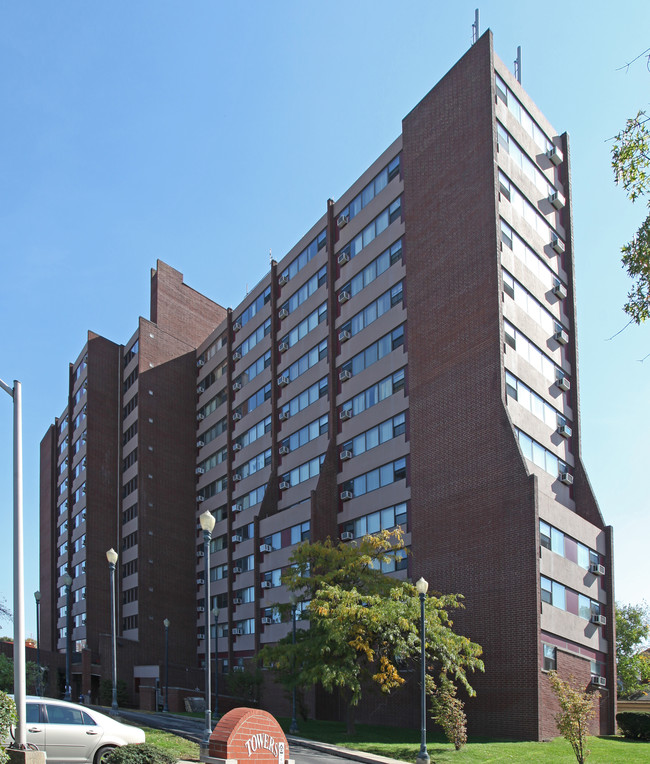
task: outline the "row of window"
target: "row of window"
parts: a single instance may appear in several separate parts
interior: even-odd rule
[[[343,218],[348,220],[351,220],[384,189],[393,178],[398,176],[400,171],[400,155],[397,155],[390,163],[377,174],[366,186],[339,214],[339,219]]]
[[[289,265],[281,274],[284,278],[291,279],[311,261],[322,248],[326,246],[326,229],[323,229],[318,235]]]
[[[227,361],[225,361],[210,372],[199,382],[198,389],[199,394],[206,391],[210,386],[227,373],[228,365]]]
[[[125,352],[124,359],[124,366],[126,367],[130,362],[139,352],[139,339],[136,339],[129,349]]]
[[[404,341],[404,325],[398,327],[374,343],[370,345],[347,362],[341,366],[341,371],[344,372],[348,371],[354,376],[375,363],[380,360],[394,350],[403,345]]]
[[[123,446],[127,444],[129,440],[137,434],[138,430],[138,421],[136,420],[124,431],[123,436]]]
[[[397,392],[405,388],[405,369],[401,369],[392,374],[358,394],[353,398],[345,402],[342,406],[342,411],[351,411],[355,416],[368,409]]]
[[[497,131],[498,145],[504,149],[515,163],[535,186],[545,199],[556,190],[539,168],[521,148],[512,137],[501,123],[497,121]]]
[[[537,276],[546,288],[550,289],[555,286],[557,277],[555,273],[539,255],[521,238],[517,232],[502,219],[500,220],[501,240],[510,250],[512,250],[515,256],[521,262],[536,276]]]
[[[402,457],[342,483],[341,486],[342,493],[351,492],[353,497],[358,497],[385,486],[406,478],[406,458]]]
[[[512,324],[504,319],[504,334],[505,342],[509,345],[530,364],[534,368],[541,373],[546,380],[551,383],[564,376],[563,370],[558,366],[543,352]]]
[[[281,372],[280,379],[288,378],[288,381],[293,381],[317,364],[321,360],[327,357],[327,339],[325,339],[315,346],[284,370]]]
[[[205,431],[198,437],[206,444],[210,442],[227,430],[227,418],[224,417]]]
[[[239,345],[235,348],[235,352],[240,354],[242,358],[269,334],[271,330],[271,319],[269,318],[254,331]]]
[[[505,103],[509,110],[535,142],[542,152],[546,153],[553,147],[552,143],[544,132],[530,115],[517,98],[507,86],[500,76],[496,73],[496,92],[498,97]]]
[[[325,265],[295,292],[280,306],[280,310],[283,310],[290,314],[294,311],[308,299],[322,286],[327,282],[327,266]]]
[[[563,585],[558,582],[545,577],[541,575],[541,597],[542,601],[560,609],[570,612],[588,621],[592,619],[592,616],[597,616],[601,615],[601,606],[598,602]]]
[[[341,287],[340,291],[348,292],[352,298],[364,289],[402,257],[402,240],[398,239],[395,243],[388,248],[372,261],[349,281]]]
[[[130,467],[136,463],[138,458],[138,450],[136,446],[123,460],[122,471],[124,472]]]
[[[318,476],[325,455],[323,454],[302,464],[290,471],[282,475],[281,481],[288,483],[290,487],[295,486],[312,478]]]
[[[73,420],[73,430],[77,430],[83,423],[86,419],[87,415],[87,409],[85,403],[81,410]]]
[[[136,409],[138,402],[138,392],[136,392],[129,400],[123,408],[123,419],[125,419],[130,413]]]
[[[73,384],[80,378],[82,373],[87,368],[88,358],[87,352],[82,358],[77,366],[73,371],[72,380]]]
[[[327,302],[325,301],[306,318],[302,321],[281,339],[281,351],[292,347],[327,318]]]
[[[328,415],[324,415],[306,425],[281,441],[280,447],[289,448],[290,451],[294,451],[310,442],[321,435],[327,434],[328,430]]]
[[[243,416],[251,412],[263,403],[271,398],[271,383],[267,383],[266,385],[258,390],[239,406],[234,409],[234,413],[238,413]]]
[[[589,570],[592,564],[596,565],[600,563],[600,557],[598,553],[585,545],[568,536],[558,529],[545,522],[540,519],[540,540],[541,546],[551,550],[555,553],[572,561],[585,570]]]
[[[242,313],[235,321],[235,323],[239,323],[243,328],[270,300],[271,296],[271,289],[269,285],[263,291]]]
[[[134,384],[138,377],[138,368],[136,367],[125,379],[123,385],[123,393],[125,394],[130,388]]]
[[[549,224],[547,220],[537,209],[519,190],[502,171],[499,171],[499,177],[500,191],[507,200],[511,202],[512,207],[540,236],[545,244],[551,244],[558,235],[554,228]]]
[[[73,442],[72,449],[72,456],[76,455],[86,443],[86,430],[84,430],[77,439]]]
[[[560,459],[554,454],[521,430],[514,428],[524,457],[531,461],[552,476],[556,478],[568,474],[568,465]]]
[[[558,427],[567,427],[567,421],[565,417],[522,382],[511,373],[506,370],[506,391],[508,395],[518,402],[527,410],[550,427],[554,429]],[[567,434],[571,432],[569,427]]]
[[[123,510],[122,517],[122,524],[125,524],[131,520],[135,519],[138,515],[138,506],[137,502]]]
[[[405,413],[401,413],[358,435],[352,439],[342,444],[341,448],[341,452],[350,452],[353,456],[357,456],[388,441],[405,433],[406,425],[406,417]]]
[[[283,405],[280,410],[281,415],[287,415],[294,416],[323,397],[327,395],[328,389],[328,378],[326,376],[321,379]]]
[[[238,473],[242,479],[254,474],[265,467],[271,465],[272,452],[270,448],[269,448],[254,457],[245,463],[238,469]]]
[[[235,378],[234,383],[243,386],[245,385],[261,373],[265,369],[271,365],[271,351],[267,350],[263,355],[258,358],[242,373]]]
[[[401,197],[398,197],[359,233],[353,240],[340,250],[339,258],[343,255],[347,255],[350,259],[354,257],[366,247],[390,225],[401,217]]]
[[[86,382],[78,388],[73,397],[73,406],[77,406],[81,399],[86,392]]]
[[[365,307],[339,328],[341,332],[347,331],[352,336],[356,335],[383,315],[396,305],[402,302],[403,296],[403,283],[399,282]]]
[[[513,299],[515,303],[543,329],[550,334],[565,329],[552,314],[518,281],[507,271],[503,269],[503,278],[504,292]]]
[[[203,472],[207,472],[226,460],[228,451],[226,445],[199,463],[198,468]]]
[[[269,416],[258,422],[241,435],[235,439],[234,443],[242,448],[246,447],[260,438],[271,429],[271,417]]]
[[[198,409],[197,416],[200,418],[207,418],[212,413],[221,405],[227,401],[227,391],[224,389],[220,391],[212,398]]]
[[[402,525],[406,531],[407,519],[407,506],[406,501],[392,506],[388,507],[357,518],[344,523],[342,527],[343,532],[353,533],[354,538],[361,538],[366,535],[380,532],[382,530],[389,530]]]

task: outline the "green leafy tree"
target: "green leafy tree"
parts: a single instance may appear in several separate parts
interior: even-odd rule
[[[226,683],[229,694],[250,703],[259,703],[261,699],[261,693],[263,682],[263,676],[261,670],[257,667],[253,668],[249,666],[243,671],[234,671],[226,676]]]
[[[642,110],[634,117],[627,120],[625,128],[615,137],[612,152],[612,163],[617,183],[623,187],[628,197],[633,203],[641,199],[647,199],[646,203],[650,211],[650,131],[648,125],[649,117]],[[622,262],[633,282],[624,310],[636,324],[640,324],[646,320],[650,314],[650,213],[645,218],[632,240],[622,247]]]
[[[10,693],[14,691],[14,665],[13,660],[3,653],[0,653],[0,690]],[[36,691],[41,674],[37,664],[31,661],[27,661],[26,666],[26,681],[27,689],[32,692]]]
[[[7,741],[9,739],[10,727],[17,722],[16,708],[13,699],[4,692],[0,690],[0,741]],[[9,761],[9,757],[1,742],[0,743],[0,764],[4,764]]]
[[[595,714],[594,701],[594,696],[588,692],[581,690],[573,679],[569,681],[562,680],[555,671],[550,671],[549,678],[552,689],[560,705],[560,711],[555,715],[556,724],[561,735],[570,743],[579,764],[583,764],[590,752],[587,746],[587,738],[589,730],[589,722]]]
[[[618,694],[621,699],[629,698],[643,689],[643,685],[650,682],[650,657],[642,652],[650,634],[650,613],[646,602],[638,605],[616,603],[616,651],[618,683]]]
[[[449,742],[453,744],[456,750],[460,750],[467,741],[467,721],[463,703],[457,696],[457,688],[453,683],[446,679],[438,689],[431,675],[426,675],[426,691],[431,698],[432,716],[435,722],[441,726]]]
[[[291,633],[275,645],[263,648],[262,659],[273,666],[286,687],[305,687],[319,683],[328,691],[339,689],[346,694],[348,712],[347,725],[349,734],[354,731],[354,712],[361,699],[363,688],[371,683],[387,694],[404,683],[402,672],[420,653],[420,602],[414,586],[384,575],[380,567],[404,556],[401,531],[384,532],[365,537],[356,544],[334,544],[330,541],[301,544],[290,559],[293,565],[283,577],[283,581],[296,596],[309,604],[310,629],[297,631],[295,647]],[[441,686],[445,681],[460,683],[471,696],[474,692],[467,678],[467,671],[483,670],[481,647],[453,631],[449,612],[462,606],[460,595],[434,595],[427,598],[425,620],[427,665],[434,667]],[[292,606],[283,607],[286,613]]]

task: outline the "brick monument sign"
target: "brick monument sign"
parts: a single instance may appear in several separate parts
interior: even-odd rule
[[[211,734],[207,756],[202,756],[201,760],[210,764],[237,764],[243,762],[253,762],[281,764],[294,764],[289,758],[289,750],[286,737],[275,718],[266,711],[242,707],[234,709],[224,715]]]

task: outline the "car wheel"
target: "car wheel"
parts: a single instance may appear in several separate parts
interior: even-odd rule
[[[109,754],[114,750],[115,746],[105,746],[100,748],[97,753],[94,760],[94,764],[103,764],[106,760]]]

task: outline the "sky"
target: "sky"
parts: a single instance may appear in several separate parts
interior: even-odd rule
[[[26,634],[36,636],[34,593],[38,588],[39,444],[48,427],[66,406],[68,363],[76,359],[91,330],[122,344],[135,332],[138,315],[148,317],[150,270],[159,258],[184,273],[185,283],[225,306],[235,306],[268,270],[269,249],[279,261],[327,208],[401,132],[401,120],[469,48],[476,1],[299,0],[219,0],[112,2],[4,0],[0,3],[0,265],[0,379],[22,381],[23,412]],[[570,0],[556,7],[511,0],[480,3],[481,31],[493,30],[496,54],[512,68],[518,44],[522,46],[522,84],[559,133],[570,134],[583,458],[606,523],[614,525],[616,599],[634,604],[650,598],[647,570],[649,488],[650,358],[650,326],[630,326],[612,339],[628,322],[622,309],[630,283],[620,264],[620,246],[631,238],[648,210],[631,204],[614,184],[610,163],[611,139],[638,110],[650,108],[650,73],[643,58],[626,69],[624,65],[649,47],[650,5],[646,0],[621,0],[613,13],[611,2]],[[12,401],[0,390],[0,597],[12,609]],[[1,634],[13,633],[11,623],[0,623]]]

